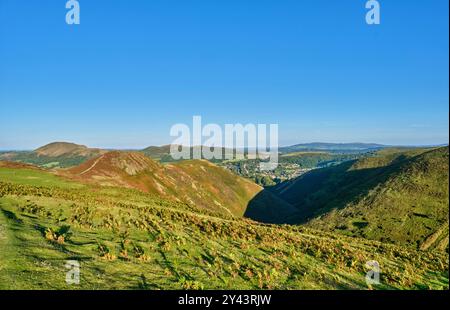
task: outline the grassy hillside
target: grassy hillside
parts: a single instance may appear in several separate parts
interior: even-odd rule
[[[164,199],[159,195],[118,187],[107,187],[68,180],[42,170],[4,165],[0,169],[0,289],[271,289],[448,289],[448,255],[444,253],[417,250],[361,239],[326,233],[302,227],[259,224],[248,220],[230,217],[193,205]],[[367,260],[378,260],[382,271],[381,284],[370,287],[365,283],[366,265]],[[81,281],[79,285],[65,284],[65,261],[71,259],[81,263]],[[187,161],[180,169],[195,169]]]
[[[289,218],[289,222],[304,223],[313,228],[376,240],[408,245],[418,248],[448,250],[448,172],[449,154],[448,147],[436,149],[415,149],[407,151],[399,149],[387,149],[379,152],[374,156],[342,164],[338,166],[313,171],[290,182],[286,182],[274,189],[278,195],[293,205],[299,210],[296,216]]]
[[[78,181],[108,186],[117,186],[136,189],[172,200],[187,203],[211,210],[218,210],[225,214],[242,217],[249,202],[262,188],[255,184],[207,161],[201,160],[182,161],[163,165],[138,152],[125,152],[113,151],[88,161],[76,167],[59,172],[60,174]]]

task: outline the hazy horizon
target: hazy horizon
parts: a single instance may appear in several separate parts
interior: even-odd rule
[[[170,143],[164,144],[149,144],[145,146],[139,147],[115,147],[92,145],[88,145],[83,143],[79,143],[75,141],[50,141],[44,144],[29,148],[14,148],[6,149],[0,147],[0,151],[32,151],[40,147],[53,143],[71,143],[85,146],[89,148],[96,148],[108,150],[141,150],[150,147],[160,147],[170,145]],[[311,144],[319,143],[330,144],[377,144],[381,145],[385,147],[431,147],[448,146],[449,142],[438,143],[434,144],[396,144],[396,145],[380,143],[372,142],[338,142],[316,141],[311,141],[309,142],[302,142],[291,144],[283,145],[279,145],[279,148],[287,147],[296,145]],[[216,146],[219,147],[225,147],[223,146]]]

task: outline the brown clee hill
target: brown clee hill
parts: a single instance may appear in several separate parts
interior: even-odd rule
[[[79,156],[88,157],[97,156],[106,152],[107,151],[99,149],[93,148],[89,148],[85,146],[72,143],[64,142],[54,142],[41,147],[33,151],[39,156],[57,157],[66,155],[67,156]]]
[[[178,201],[230,215],[243,216],[249,202],[263,189],[252,182],[234,174],[205,160],[191,160],[163,165],[138,152],[111,151],[89,160],[76,167],[64,170],[60,170],[60,174],[79,181],[108,186],[117,186],[138,189],[142,191]]]

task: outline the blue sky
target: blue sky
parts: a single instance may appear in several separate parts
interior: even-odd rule
[[[0,149],[29,149],[54,141],[70,141],[96,147],[133,148],[170,143],[169,129],[175,123],[192,123],[192,115],[202,115],[204,123],[279,123],[281,145],[315,141],[336,142],[372,142],[390,144],[435,144],[448,142],[449,113],[448,70],[448,1],[381,0],[381,25],[371,27],[365,23],[365,0],[133,0],[79,0],[81,8],[81,25],[70,26],[65,23],[65,0],[40,0],[36,1],[0,0]]]

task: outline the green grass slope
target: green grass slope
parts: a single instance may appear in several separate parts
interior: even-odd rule
[[[448,170],[449,156],[448,146],[437,149],[416,149],[407,151],[394,149],[380,151],[374,156],[328,168],[313,171],[291,182],[287,182],[276,188],[275,192],[298,209],[298,214],[288,220],[298,223],[304,223],[313,228],[376,240],[412,246],[418,248],[448,250],[448,218],[449,214],[448,185]]]
[[[448,257],[447,253],[424,251],[339,235],[293,226],[267,225],[227,216],[196,206],[164,199],[161,196],[132,189],[85,184],[68,181],[45,171],[26,169],[17,173],[18,168],[2,166],[0,171],[0,289],[369,289],[448,289]],[[381,268],[381,284],[370,287],[365,282],[367,260],[377,260]],[[66,260],[80,261],[81,275],[79,286],[66,284]]]

